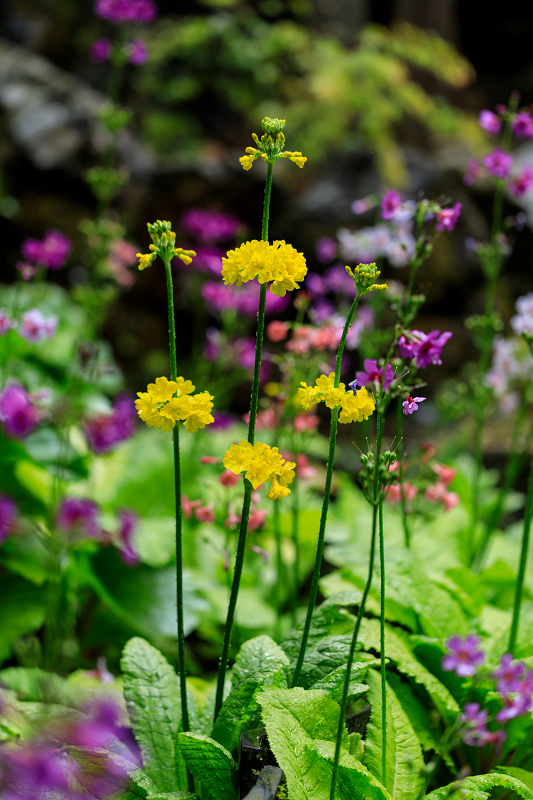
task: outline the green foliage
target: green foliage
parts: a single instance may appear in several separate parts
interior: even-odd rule
[[[17,576],[7,574],[0,582],[0,605],[2,609],[2,623],[0,627],[0,662],[7,658],[12,650],[12,644],[18,637],[38,629],[43,623],[45,614],[42,601],[42,594],[36,586]]]
[[[509,774],[489,773],[488,774],[472,776],[440,788],[426,795],[427,800],[486,800],[489,796],[490,790],[496,787],[501,787],[514,791],[526,800],[533,800],[533,793],[521,780]]]
[[[236,800],[237,794],[237,766],[229,752],[217,742],[202,734],[181,731],[178,735],[178,748],[194,778],[202,784],[202,789],[215,800]]]

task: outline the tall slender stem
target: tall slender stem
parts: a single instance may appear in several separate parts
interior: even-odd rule
[[[269,217],[273,168],[273,164],[267,161],[267,174],[265,187],[263,211],[262,226],[262,241],[268,241]]]
[[[387,720],[387,691],[385,664],[385,567],[384,544],[383,513],[383,503],[381,498],[378,505],[379,528],[380,573],[380,659],[382,706],[382,783],[386,786],[386,754]]]
[[[175,537],[176,549],[176,592],[177,614],[178,650],[178,662],[182,711],[182,721],[183,731],[188,731],[190,727],[188,709],[186,679],[185,644],[183,613],[183,562],[181,480],[179,437],[178,423],[174,426],[173,433],[174,474],[176,529]],[[164,260],[167,286],[169,333],[170,365],[171,380],[175,381],[177,377],[177,363],[174,306],[171,260]]]
[[[275,593],[276,611],[277,615],[275,629],[275,638],[279,639],[281,635],[282,599],[283,557],[282,559],[282,542],[280,525],[279,500],[273,501],[273,530],[276,543],[276,586]]]
[[[407,518],[403,474],[403,409],[401,397],[398,397],[397,410],[397,448],[398,470],[400,493],[400,500],[402,520],[404,535],[404,543],[405,547],[410,548],[410,532]]]
[[[293,587],[291,599],[292,623],[296,626],[296,615],[299,587],[299,577],[300,569],[299,564],[300,560],[299,533],[299,493],[298,476],[296,473],[293,483],[294,488],[291,493],[293,499],[291,513],[291,532],[294,551],[293,574]]]
[[[533,515],[533,455],[531,461],[525,512],[519,569],[516,586],[515,597],[511,630],[509,642],[509,651],[513,653],[516,643],[518,630],[523,588],[528,555],[529,541],[530,532]]]
[[[321,566],[325,532],[330,496],[335,453],[338,418],[340,407],[332,408],[331,416],[328,459],[326,470],[326,477],[319,530],[316,556],[312,579],[311,590],[298,658],[293,675],[292,683],[293,687],[297,684],[304,660],[318,588]],[[352,321],[360,295],[356,295],[347,317],[337,352],[334,387],[338,388],[340,381],[340,376],[342,357],[348,331]]]

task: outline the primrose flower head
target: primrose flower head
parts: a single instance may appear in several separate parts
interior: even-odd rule
[[[386,284],[377,284],[376,281],[381,274],[374,262],[369,264],[360,264],[352,269],[348,266],[345,267],[346,272],[352,277],[356,285],[357,293],[361,296],[371,291],[380,290],[385,290],[388,288]]]
[[[364,370],[356,372],[356,379],[359,386],[364,387],[368,385],[376,391],[382,390],[388,392],[392,382],[395,378],[395,369],[388,363],[386,368],[377,366],[377,360],[369,359],[364,359]]]
[[[285,120],[274,118],[265,117],[261,122],[263,133],[261,139],[253,132],[252,137],[257,147],[247,147],[245,150],[246,155],[241,157],[239,161],[244,170],[249,170],[256,159],[259,158],[271,164],[275,163],[279,158],[287,158],[297,164],[298,167],[302,168],[307,159],[300,151],[284,151],[285,137],[283,133],[283,129],[285,125]]]
[[[473,677],[485,659],[484,655],[478,648],[480,640],[477,636],[468,635],[463,639],[459,635],[455,635],[445,642],[447,654],[443,656],[441,663],[444,671],[454,671],[457,676],[462,677]]]
[[[307,272],[305,257],[283,241],[274,241],[273,245],[263,241],[253,240],[245,243],[235,250],[230,250],[222,261],[222,274],[225,285],[234,284],[240,285],[256,278],[260,284],[271,282],[270,291],[279,297],[283,297],[287,291],[298,289]]]
[[[191,263],[192,259],[196,254],[195,251],[175,247],[176,234],[172,231],[170,222],[158,220],[154,223],[148,223],[147,226],[152,243],[149,247],[150,253],[146,254],[136,253],[139,260],[139,269],[142,270],[151,265],[158,254],[164,262],[169,262],[173,257],[177,257],[187,265]]]
[[[322,374],[317,380],[315,386],[307,386],[306,382],[301,382],[301,387],[298,391],[298,398],[304,410],[308,410],[314,405],[323,401],[327,407],[332,409],[340,406],[339,423],[359,422],[367,418],[375,411],[375,399],[364,389],[358,389],[355,394],[352,388],[346,391],[344,383],[339,383],[339,387],[335,387],[335,373],[331,372],[328,376]]]
[[[487,131],[491,135],[495,135],[499,132],[501,128],[501,124],[499,119],[496,114],[489,110],[485,109],[480,112],[479,117],[479,123],[480,127]]]
[[[165,377],[161,377],[147,387],[147,392],[139,392],[135,404],[139,416],[150,427],[159,428],[164,431],[170,431],[178,421],[183,421],[184,426],[188,432],[194,432],[214,422],[214,418],[211,413],[213,406],[213,396],[207,392],[203,392],[193,395],[195,388],[192,382],[181,377],[177,377],[176,381],[169,380]]]
[[[255,489],[268,480],[272,480],[272,484],[267,494],[268,499],[278,499],[291,493],[287,486],[294,479],[296,463],[287,461],[278,453],[278,448],[257,442],[253,445],[242,439],[239,444],[233,444],[225,454],[223,461],[225,467],[236,475],[243,473]]]

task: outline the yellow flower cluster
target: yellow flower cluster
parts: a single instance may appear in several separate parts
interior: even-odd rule
[[[225,284],[235,284],[240,285],[256,278],[261,284],[271,282],[270,291],[282,298],[287,291],[291,291],[299,288],[298,282],[303,280],[307,272],[305,257],[283,241],[275,241],[272,245],[265,241],[254,240],[245,243],[235,250],[230,250],[223,260],[222,274]]]
[[[289,494],[288,484],[293,482],[295,463],[286,461],[280,455],[277,448],[258,442],[253,445],[242,439],[239,444],[233,444],[225,454],[223,464],[226,468],[237,475],[243,472],[255,490],[261,484],[272,479],[272,484],[267,494],[267,498],[272,500],[279,499]]]
[[[329,376],[321,375],[317,380],[315,386],[308,386],[305,382],[301,382],[301,387],[298,391],[298,396],[303,409],[308,410],[319,402],[324,402],[330,410],[340,405],[339,422],[343,423],[358,422],[368,419],[375,409],[375,399],[364,387],[358,390],[356,394],[350,390],[346,392],[344,383],[340,383],[338,388],[333,387],[335,375],[332,371]]]
[[[307,157],[304,157],[300,151],[284,151],[280,157],[283,158],[287,158],[294,163],[296,163],[299,168],[303,168],[304,165],[307,160]]]
[[[188,432],[194,432],[215,421],[211,413],[213,406],[213,396],[206,392],[202,392],[192,396],[195,387],[190,380],[179,377],[175,381],[169,380],[165,377],[158,377],[155,382],[148,385],[147,392],[139,392],[135,403],[139,416],[148,426],[162,429],[164,431],[171,431],[177,421],[183,421],[185,427]]]
[[[159,253],[160,248],[153,244],[148,247],[153,252],[146,254],[137,253],[136,256],[139,260],[139,264],[138,266],[139,270],[143,270],[151,265]],[[191,250],[185,250],[182,248],[173,248],[172,255],[179,258],[187,265],[192,262],[192,258],[196,256],[196,252]]]

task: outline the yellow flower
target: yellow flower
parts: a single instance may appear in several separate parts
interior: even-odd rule
[[[169,381],[166,377],[160,377],[155,379],[155,383],[148,384],[148,391],[154,403],[159,403],[168,402],[173,397],[177,390],[177,383],[173,381]]]
[[[147,392],[138,393],[138,399],[135,403],[139,416],[148,426],[159,428],[165,431],[171,431],[177,421],[183,421],[185,427],[188,432],[194,432],[215,421],[211,413],[213,406],[213,397],[207,392],[202,392],[196,395],[191,395],[195,388],[191,381],[179,376],[175,382],[164,377],[157,378],[155,383],[149,384]]]
[[[282,298],[286,292],[299,288],[298,281],[302,281],[307,272],[305,258],[290,245],[282,241],[275,241],[272,245],[264,241],[253,240],[245,243],[235,250],[229,251],[223,260],[222,274],[225,284],[241,284],[257,278],[260,284],[271,282],[270,291]]]
[[[304,157],[300,151],[286,151],[280,156],[284,158],[288,158],[294,163],[296,163],[299,168],[302,168],[307,160],[307,157]]]
[[[141,392],[136,394],[139,399],[135,401],[135,405],[139,415],[142,420],[146,422],[152,413],[154,404],[152,398],[148,392]]]
[[[308,386],[305,382],[301,382],[301,386],[304,388],[298,388],[298,397],[302,406],[303,410],[309,410],[311,406],[319,402],[318,397],[318,390],[314,387]]]
[[[140,271],[150,266],[153,261],[155,257],[153,253],[145,254],[137,253],[136,256],[139,260],[139,264],[138,267]]]
[[[214,416],[210,413],[213,407],[213,396],[206,391],[196,395],[188,399],[191,401],[189,407],[186,408],[186,416],[184,422],[184,426],[188,432],[195,432],[199,429],[205,427],[206,425],[214,422]]]
[[[286,487],[293,480],[295,463],[285,461],[280,455],[277,448],[258,442],[253,445],[241,439],[239,445],[233,444],[226,453],[223,460],[223,465],[235,474],[245,473],[246,477],[255,489],[267,480],[272,479],[273,484],[266,496],[270,499],[276,499],[289,493]]]
[[[272,484],[267,494],[267,498],[271,500],[279,499],[290,494],[290,490],[286,487],[281,485],[278,480],[275,474],[272,479]]]
[[[248,171],[249,170],[250,170],[255,159],[255,157],[251,155],[246,155],[239,158],[239,161],[244,170]]]
[[[174,248],[173,252],[175,256],[179,258],[184,264],[188,265],[192,262],[192,258],[196,256],[196,252],[192,250],[185,250],[182,248]]]
[[[328,408],[332,409],[341,404],[341,402],[345,394],[344,385],[342,385],[342,388],[331,388],[325,391],[323,395],[323,399],[325,403]]]
[[[357,395],[350,391],[346,393],[341,402],[341,409],[339,417],[339,422],[343,423],[358,422],[368,419],[375,409],[375,399],[364,387],[357,390]]]

